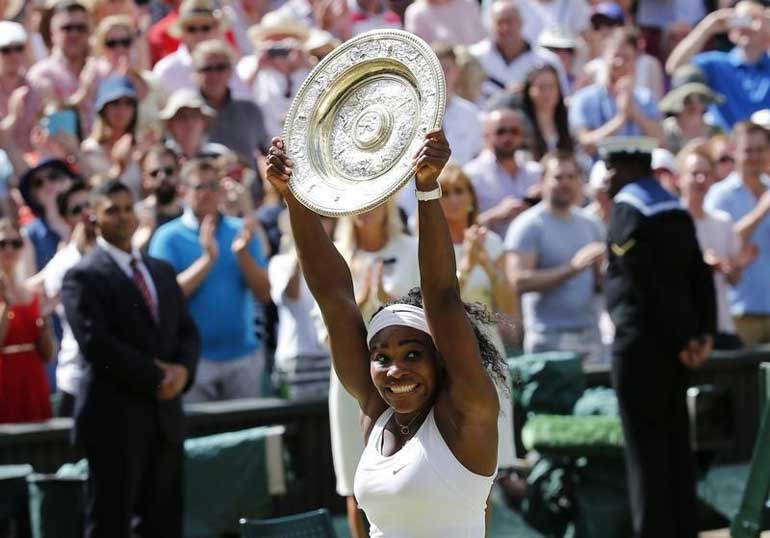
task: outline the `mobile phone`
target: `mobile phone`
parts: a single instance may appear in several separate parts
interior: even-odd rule
[[[730,18],[728,22],[729,28],[733,29],[740,28],[748,28],[752,26],[753,20],[751,16],[747,15],[737,16],[739,15],[735,15]]]
[[[46,115],[43,120],[42,124],[48,131],[50,136],[54,136],[60,132],[65,132],[76,138],[78,137],[78,132],[77,125],[78,121],[77,114],[74,110],[65,109],[63,110],[59,110]]]
[[[274,45],[269,47],[266,51],[268,57],[273,58],[285,57],[289,55],[292,49],[283,45]]]

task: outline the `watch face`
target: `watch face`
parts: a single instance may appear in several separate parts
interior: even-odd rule
[[[337,48],[320,62],[302,85],[287,115],[284,136],[288,155],[295,164],[289,186],[299,201],[317,213],[333,217],[355,214],[370,210],[386,201],[414,176],[412,157],[421,147],[426,133],[442,126],[446,97],[444,75],[439,61],[429,46],[413,34],[398,30],[375,30],[360,35]]]

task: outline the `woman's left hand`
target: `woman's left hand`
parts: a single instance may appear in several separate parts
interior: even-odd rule
[[[419,190],[432,190],[436,188],[437,179],[449,159],[451,155],[451,150],[442,128],[428,132],[425,136],[425,140],[421,148],[413,157],[413,165],[415,172],[416,184]]]

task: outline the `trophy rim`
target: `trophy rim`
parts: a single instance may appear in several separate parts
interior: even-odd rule
[[[360,41],[375,39],[394,38],[410,42],[426,59],[436,76],[437,111],[431,122],[430,130],[442,128],[446,104],[446,84],[442,66],[429,44],[415,34],[400,29],[375,29],[360,34],[340,45],[319,62],[301,84],[288,110],[281,135],[284,142],[284,150],[289,158],[294,161],[289,143],[290,129],[293,124],[293,120],[302,102],[299,98],[315,80],[317,75],[323,72],[326,66],[355,46]],[[294,197],[303,205],[319,215],[336,218],[360,214],[372,210],[388,201],[414,177],[414,169],[410,168],[404,175],[383,193],[370,201],[365,201],[357,208],[346,210],[337,210],[319,205],[306,194],[297,184],[293,175],[289,180],[288,187]]]

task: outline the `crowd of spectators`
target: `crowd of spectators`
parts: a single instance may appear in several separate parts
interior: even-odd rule
[[[430,42],[444,69],[448,97],[444,125],[454,158],[442,175],[443,203],[455,247],[463,298],[484,304],[498,315],[500,349],[577,351],[590,362],[606,363],[613,334],[601,297],[605,257],[604,234],[613,202],[606,193],[609,178],[596,148],[609,136],[647,136],[659,141],[653,160],[654,175],[691,212],[706,262],[713,267],[719,302],[719,347],[734,348],[770,343],[770,9],[761,1],[697,0],[481,0],[0,0],[0,337],[0,422],[26,421],[71,414],[81,378],[89,373],[58,297],[66,272],[98,244],[88,192],[115,179],[126,185],[134,197],[137,226],[132,246],[171,264],[201,336],[201,361],[187,401],[205,401],[276,394],[291,398],[317,397],[329,391],[329,361],[325,328],[302,277],[282,201],[263,179],[270,138],[279,135],[291,101],[314,66],[344,41],[371,29],[402,28]],[[357,217],[325,222],[350,266],[363,315],[418,283],[415,239],[416,203],[410,186],[382,207]],[[57,393],[53,410],[47,392]]]

